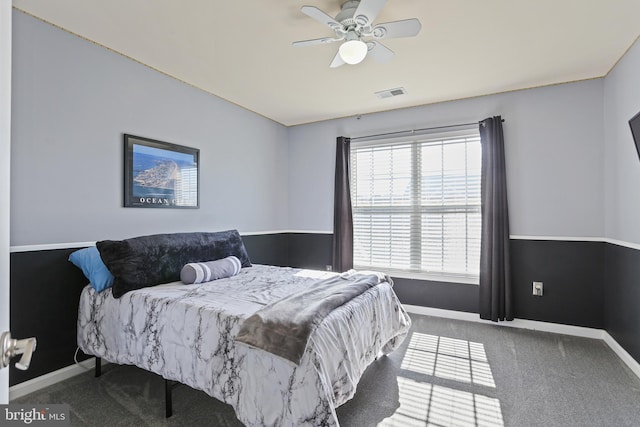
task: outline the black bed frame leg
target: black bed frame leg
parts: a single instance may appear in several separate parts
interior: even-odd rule
[[[171,385],[169,380],[166,379],[164,380],[165,384],[165,418],[168,418],[172,416],[172,385]]]
[[[101,373],[101,358],[99,357],[95,357],[95,378],[100,377]]]

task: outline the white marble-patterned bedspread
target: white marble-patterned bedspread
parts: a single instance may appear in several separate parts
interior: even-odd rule
[[[89,285],[83,290],[79,306],[77,340],[82,351],[114,363],[134,365],[193,387],[233,406],[239,420],[249,426],[338,426],[335,408],[353,397],[358,381],[365,369],[380,352],[389,353],[398,347],[408,332],[410,320],[388,282],[378,285],[330,313],[312,334],[301,363],[297,366],[285,359],[234,341],[242,322],[263,306],[311,285],[333,273],[269,266],[255,265],[230,278],[194,285],[185,285],[179,282],[133,291],[115,300],[109,290],[97,294]]]

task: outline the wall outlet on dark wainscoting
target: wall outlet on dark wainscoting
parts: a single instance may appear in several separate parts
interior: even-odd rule
[[[332,271],[332,265],[325,265],[326,271]]]
[[[534,296],[539,296],[539,297],[543,296],[543,282],[534,281],[533,284],[532,288],[532,292]]]

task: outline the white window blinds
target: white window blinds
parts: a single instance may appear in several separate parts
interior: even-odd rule
[[[351,142],[351,186],[354,226],[354,265],[359,268],[365,267],[438,276],[476,278],[479,272],[480,234],[481,226],[480,195],[481,144],[478,130],[467,130],[405,139]]]

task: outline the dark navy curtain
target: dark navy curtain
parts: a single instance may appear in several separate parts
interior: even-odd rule
[[[507,320],[513,320],[512,288],[511,280],[509,239],[510,239],[506,175],[502,121],[500,115],[480,121],[480,133],[482,149],[481,194],[482,229],[481,238],[479,297],[479,312],[481,318],[494,321]]]
[[[342,272],[353,268],[353,226],[352,209],[350,191],[350,139],[346,137],[338,137],[337,140],[334,194],[334,214],[333,237],[333,258],[332,262],[334,271]]]

